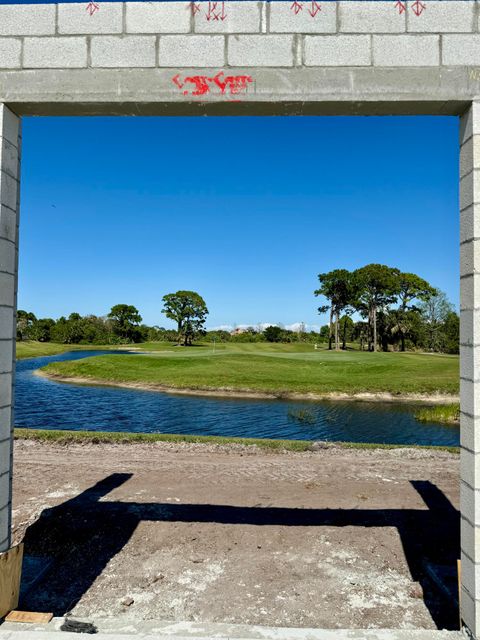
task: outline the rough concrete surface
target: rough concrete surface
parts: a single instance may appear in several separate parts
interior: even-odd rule
[[[118,624],[152,620],[267,625],[274,627],[422,629],[455,628],[459,619],[454,597],[446,599],[427,577],[427,566],[453,568],[459,552],[458,456],[442,452],[411,450],[373,451],[329,449],[306,453],[273,454],[250,448],[160,443],[149,445],[50,445],[21,441],[16,443],[14,494],[14,540],[25,539],[26,554],[53,558],[53,568],[20,604],[25,609],[94,618],[115,618]]]
[[[96,640],[224,640],[230,639],[241,640],[459,640],[466,637],[460,631],[392,630],[335,630],[279,628],[239,625],[217,625],[213,624],[195,625],[191,623],[181,623],[173,626],[163,623],[127,625],[117,624],[105,625],[103,620],[95,621],[99,632],[94,635]],[[30,625],[7,623],[0,627],[0,640],[51,640],[52,633],[61,632],[62,640],[78,640],[79,634],[61,631],[64,618],[55,619],[46,627],[41,628]]]

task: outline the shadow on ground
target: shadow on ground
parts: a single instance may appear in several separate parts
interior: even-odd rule
[[[375,528],[380,527],[397,527],[413,581],[418,581],[423,589],[425,604],[438,628],[458,629],[458,605],[452,604],[431,580],[426,569],[432,565],[454,569],[459,552],[459,513],[441,491],[429,481],[411,481],[413,486],[425,502],[427,509],[319,509],[235,506],[202,504],[160,504],[100,501],[108,494],[129,480],[133,474],[111,474],[74,498],[52,508],[44,510],[38,520],[27,529],[25,536],[25,553],[34,556],[48,556],[53,559],[52,569],[42,579],[43,584],[48,583],[47,597],[41,604],[58,617],[72,610],[112,558],[123,549],[141,521],[218,523],[233,525],[246,524],[258,526],[280,525],[290,527],[350,526]],[[32,595],[27,594],[20,606],[28,610]]]

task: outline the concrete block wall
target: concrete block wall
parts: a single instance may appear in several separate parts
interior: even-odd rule
[[[18,226],[20,159],[20,119],[4,105],[0,104],[0,552],[9,549],[11,540],[11,510],[13,426],[13,399],[15,356],[17,276],[18,258]]]
[[[407,9],[400,14],[393,0],[320,1],[304,0],[271,1],[229,0],[213,9],[207,1],[98,2],[99,10],[90,15],[85,0],[80,3],[0,5],[0,540],[0,552],[10,545],[13,365],[15,328],[18,197],[20,135],[18,114],[51,115],[201,113],[275,113],[462,114],[461,163],[461,417],[462,594],[463,620],[474,636],[480,638],[480,252],[480,127],[480,0],[423,0],[427,8],[418,16],[412,9],[414,0],[406,1]],[[243,106],[228,98],[239,89],[247,88]],[[221,89],[227,77],[232,77],[230,94]]]
[[[311,0],[300,0],[297,14],[292,8],[292,1],[259,2],[228,0],[225,4],[225,17],[207,20],[209,2],[141,2],[111,3],[99,1],[99,10],[92,15],[86,10],[87,2],[75,4],[0,5],[0,69],[39,69],[191,67],[332,67],[341,66],[416,67],[480,65],[479,11],[475,0],[425,0],[426,8],[418,17],[410,8],[400,14],[392,1],[319,1],[320,9],[313,17]]]

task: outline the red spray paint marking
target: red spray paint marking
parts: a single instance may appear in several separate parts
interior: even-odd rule
[[[227,17],[225,11],[225,1],[223,0],[221,2],[215,1],[208,1],[208,11],[206,17],[206,21],[214,20],[216,21],[221,20],[223,21]]]
[[[412,10],[414,11],[415,15],[420,16],[426,8],[426,5],[422,2],[420,0],[416,0],[412,5]]]
[[[182,80],[180,74],[176,74],[171,80],[182,91],[185,96],[189,95],[197,97],[210,93],[212,88],[216,86],[220,91],[220,95],[239,95],[246,92],[248,84],[253,82],[252,76],[246,75],[224,76],[224,72],[222,70],[213,77],[199,75],[195,76],[187,76]]]
[[[312,0],[311,4],[311,8],[308,9],[308,12],[312,17],[313,18],[321,11],[321,7],[319,3],[314,0]]]
[[[311,0],[310,5],[307,9],[307,11],[313,19],[321,11],[321,7],[319,3],[315,0]],[[302,11],[304,7],[304,2],[299,2],[298,0],[294,0],[290,8],[293,11],[294,15],[298,15]]]
[[[224,21],[227,16],[225,9],[225,0],[209,0],[207,10],[204,18],[208,21]],[[190,1],[190,7],[193,15],[195,16],[196,14],[201,12],[201,6],[200,2]]]
[[[296,0],[292,3],[292,4],[290,8],[294,13],[296,16],[303,8],[303,3],[301,3]]]
[[[420,0],[416,0],[412,3],[411,8],[416,16],[420,16],[426,9],[426,4]],[[398,9],[400,15],[407,11],[408,6],[406,0],[397,0],[394,7]]]
[[[190,5],[191,10],[193,15],[195,16],[196,14],[197,13],[201,11],[200,6],[199,4],[195,2],[191,2]]]
[[[100,10],[99,4],[93,1],[93,0],[91,1],[90,1],[86,8],[86,10],[89,14],[91,17],[95,12]]]

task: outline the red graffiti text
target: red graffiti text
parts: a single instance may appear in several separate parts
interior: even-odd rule
[[[203,76],[205,75],[187,76],[182,79],[180,74],[175,75],[171,80],[183,93],[186,96],[190,95],[195,97],[204,96],[213,92],[220,95],[231,96],[237,96],[243,94],[247,91],[248,84],[253,82],[252,76],[246,75],[225,76],[223,70],[213,77]]]

